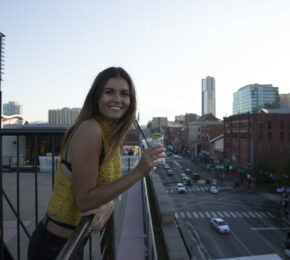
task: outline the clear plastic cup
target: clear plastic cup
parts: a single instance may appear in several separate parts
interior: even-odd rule
[[[164,146],[164,142],[163,135],[160,133],[155,133],[151,136],[152,138],[150,144],[150,146],[154,145],[159,144],[163,146]],[[158,162],[162,162],[162,164],[165,164],[165,158],[159,158],[154,161]],[[164,154],[166,153],[162,152],[163,155],[166,155]]]

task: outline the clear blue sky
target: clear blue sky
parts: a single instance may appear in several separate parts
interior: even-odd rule
[[[0,31],[6,35],[4,78],[2,85],[3,102],[16,101],[22,103],[24,116],[31,121],[48,120],[48,109],[67,107],[81,107],[90,86],[97,73],[109,66],[122,66],[130,73],[136,85],[141,123],[146,123],[154,116],[165,116],[173,121],[175,115],[190,113],[201,114],[201,79],[209,75],[216,78],[216,108],[218,117],[232,114],[233,92],[246,85],[254,83],[271,84],[279,88],[280,93],[290,93],[289,69],[290,65],[290,0],[149,0],[145,1],[133,0],[106,1],[86,0],[82,1],[70,0],[53,0],[49,1],[29,0],[23,1],[19,0],[9,1],[0,0]]]

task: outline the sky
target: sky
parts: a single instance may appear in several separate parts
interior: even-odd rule
[[[175,116],[190,113],[201,115],[201,80],[207,76],[215,77],[216,84],[216,116],[221,119],[232,114],[233,93],[243,86],[254,83],[263,84],[272,84],[279,89],[280,94],[290,93],[289,65],[290,61],[290,0],[117,0],[98,1],[94,0],[52,0],[48,1],[30,0],[18,0],[10,1],[0,0],[0,32],[5,35],[5,56],[3,82],[1,82],[2,102],[15,101],[23,105],[23,116],[30,121],[48,121],[48,109],[56,109],[66,107],[81,107],[88,91],[96,75],[105,68],[112,66],[122,66],[131,76],[136,86],[138,107],[141,124],[145,124],[154,117],[166,117],[173,121]]]

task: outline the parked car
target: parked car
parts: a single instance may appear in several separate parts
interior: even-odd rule
[[[210,192],[214,194],[217,194],[219,192],[216,186],[210,186],[209,191]]]
[[[167,172],[168,177],[169,176],[173,176],[173,173],[171,169],[168,169]]]
[[[193,180],[195,180],[196,181],[200,179],[200,175],[196,173],[194,173],[193,176]]]
[[[185,186],[181,183],[177,183],[177,186],[176,186],[178,193],[185,193],[186,189],[185,191]]]
[[[188,168],[186,168],[185,171],[186,174],[190,174],[191,172],[192,171]]]
[[[230,231],[229,225],[221,218],[212,218],[211,220],[211,224],[215,229],[221,233],[229,233]]]

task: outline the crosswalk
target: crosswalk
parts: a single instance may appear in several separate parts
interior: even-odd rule
[[[187,192],[191,192],[204,191],[208,191],[209,187],[207,186],[196,186],[188,187],[189,186],[185,187],[186,191]],[[233,190],[233,187],[231,186],[217,186],[217,189],[220,191],[229,191]],[[177,193],[177,189],[175,188],[169,188],[171,189],[167,189],[168,193],[172,194],[173,193]]]
[[[267,212],[257,211],[179,211],[174,214],[176,219],[180,218],[184,219],[199,218],[228,218],[233,218],[237,219],[239,218],[243,218],[247,219],[252,218],[258,219],[263,218],[275,218],[274,214],[268,211]]]

